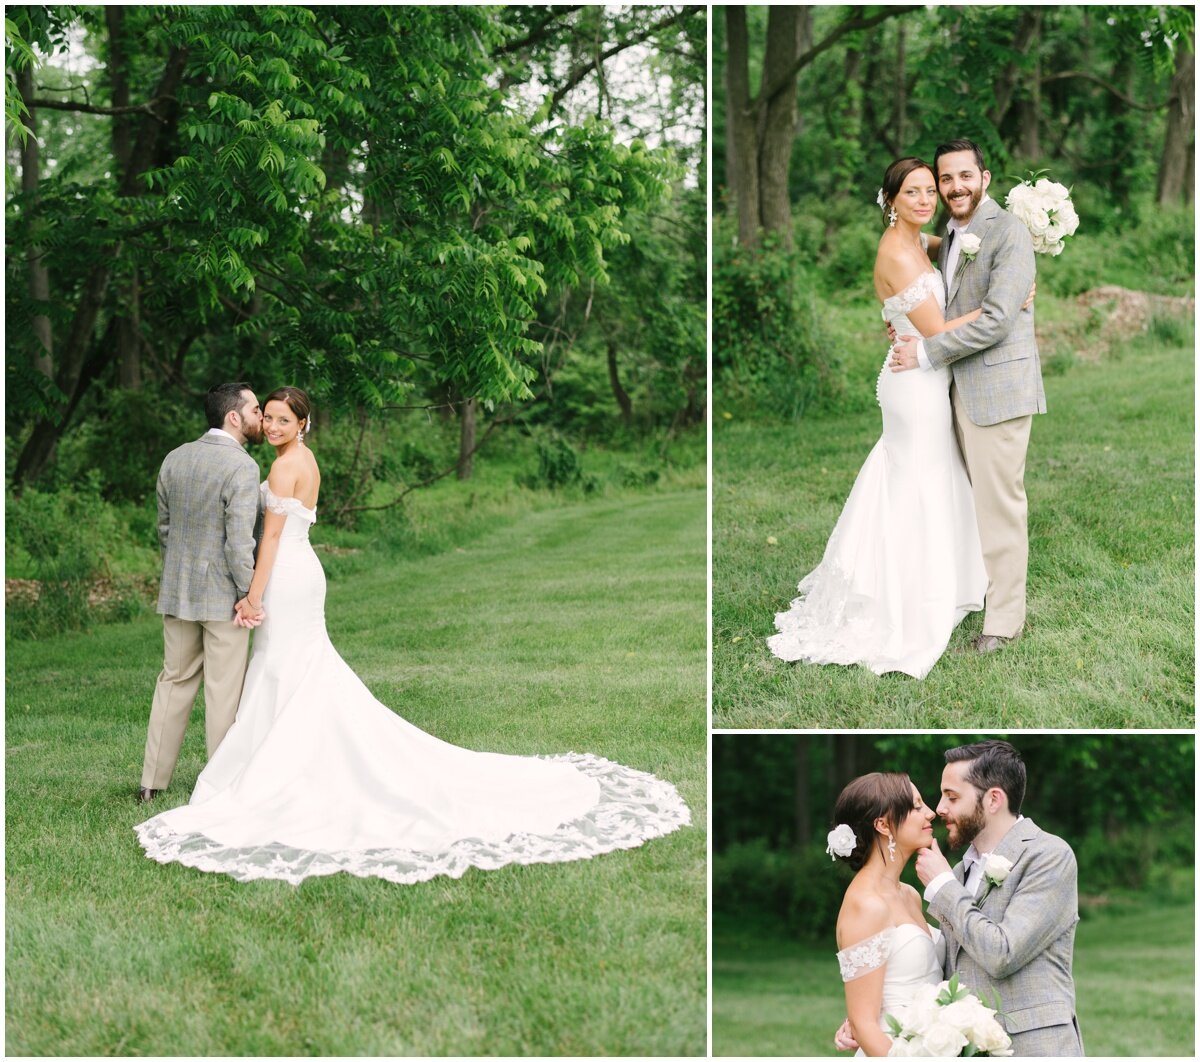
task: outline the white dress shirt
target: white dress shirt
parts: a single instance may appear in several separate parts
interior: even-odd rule
[[[236,438],[222,428],[210,428],[206,434],[213,435],[222,435],[236,442],[237,442]],[[244,444],[238,443],[239,447]]]

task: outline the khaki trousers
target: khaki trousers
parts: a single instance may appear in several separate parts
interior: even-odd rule
[[[235,719],[248,661],[249,629],[236,626],[232,619],[215,621],[191,621],[163,615],[164,667],[157,680],[150,716],[141,784],[143,788],[164,789],[169,785],[181,748],[186,728],[202,678],[205,690],[205,714],[207,753],[210,759]]]
[[[971,483],[984,562],[989,581],[987,592],[983,634],[1011,638],[1021,631],[1026,616],[1026,586],[1028,554],[1027,503],[1023,480],[1032,421],[1032,414],[988,426],[974,425],[965,409],[956,386],[951,385],[955,430]]]

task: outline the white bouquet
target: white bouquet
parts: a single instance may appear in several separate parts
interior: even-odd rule
[[[1048,170],[1030,174],[1010,191],[1005,201],[1007,207],[1027,228],[1031,235],[1036,253],[1056,256],[1062,253],[1064,239],[1077,231],[1079,220],[1070,197],[1070,189],[1043,176]]]
[[[903,1023],[888,1013],[886,1020],[894,1038],[888,1057],[939,1057],[1012,1056],[1011,1040],[997,1019],[997,1010],[984,1005],[977,996],[959,986],[956,974],[948,982],[918,987],[912,1004],[905,1009]]]

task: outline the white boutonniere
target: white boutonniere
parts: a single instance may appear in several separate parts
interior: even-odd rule
[[[983,893],[978,899],[981,904],[992,888],[1002,886],[1010,874],[1013,868],[1012,862],[1006,858],[993,853],[986,856],[983,862],[983,871],[986,887]]]
[[[981,246],[981,238],[975,234],[969,233],[963,233],[960,237],[960,254],[962,262],[969,262],[973,261],[978,253]]]

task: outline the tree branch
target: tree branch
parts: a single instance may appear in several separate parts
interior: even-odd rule
[[[105,107],[72,101],[59,101],[39,98],[31,101],[32,105],[42,108],[111,116],[140,113],[147,114],[162,123],[167,119],[155,111],[154,106],[160,103],[176,101],[174,96],[159,96],[143,104],[118,107]]]
[[[752,102],[747,112],[748,117],[756,117],[770,101],[787,87],[798,72],[835,44],[840,39],[850,33],[871,28],[895,16],[921,10],[921,5],[908,5],[887,8],[869,17],[857,17],[841,24],[823,40],[808,51],[799,56],[777,79]]]
[[[1040,80],[1043,84],[1050,81],[1073,78],[1083,79],[1096,83],[1130,107],[1138,110],[1152,112],[1162,109],[1168,105],[1166,101],[1156,104],[1144,104],[1130,98],[1109,82],[1099,76],[1087,71],[1064,71],[1043,76]]]
[[[656,33],[680,21],[685,17],[700,9],[696,6],[688,6],[646,28],[641,32],[603,52],[596,58],[578,67],[570,73],[566,82],[556,90],[552,97],[548,113],[553,113],[563,98],[576,88],[590,72],[617,54],[648,39]]]
[[[582,5],[558,6],[548,15],[546,19],[533,29],[523,38],[506,43],[493,52],[494,56],[509,54],[520,51],[540,42],[550,35],[552,27],[566,16],[581,9]]]

